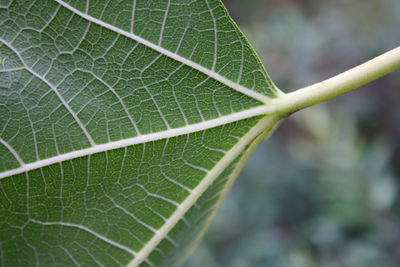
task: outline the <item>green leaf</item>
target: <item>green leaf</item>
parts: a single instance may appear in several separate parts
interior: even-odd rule
[[[0,266],[42,265],[169,266],[182,263],[200,238],[240,169],[254,148],[270,131],[281,117],[269,103],[280,94],[268,77],[257,57],[245,38],[230,18],[220,1],[214,0],[146,1],[142,0],[112,1],[44,1],[3,0],[0,4],[0,260]]]

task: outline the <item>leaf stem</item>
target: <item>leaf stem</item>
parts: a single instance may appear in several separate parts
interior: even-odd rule
[[[385,53],[349,70],[321,82],[299,89],[298,90],[284,95],[273,101],[282,108],[278,109],[284,112],[291,113],[331,99],[351,91],[365,84],[400,68],[400,47],[398,47]]]

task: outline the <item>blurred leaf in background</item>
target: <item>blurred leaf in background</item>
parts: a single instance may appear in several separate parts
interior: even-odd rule
[[[261,145],[250,159],[221,208],[204,240],[185,265],[186,267],[205,266],[220,266],[239,267],[243,266],[348,267],[370,266],[391,267],[400,266],[400,75],[397,71],[349,94],[293,115],[282,124],[269,140]],[[330,77],[399,45],[400,41],[400,0],[332,0],[328,1],[312,0],[280,0],[258,1],[225,0],[224,3],[257,52],[274,82],[285,92],[306,86]]]

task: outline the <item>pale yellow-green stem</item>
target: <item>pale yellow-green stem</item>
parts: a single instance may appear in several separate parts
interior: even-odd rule
[[[394,49],[385,53],[349,70],[323,81],[306,87],[290,93],[284,94],[277,99],[273,100],[271,104],[276,104],[283,113],[291,113],[331,99],[337,96],[344,94],[393,71],[400,68],[400,46]]]

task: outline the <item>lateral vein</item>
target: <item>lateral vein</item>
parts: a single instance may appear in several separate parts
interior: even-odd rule
[[[91,234],[97,238],[102,240],[107,243],[113,246],[123,250],[127,252],[132,255],[136,255],[136,252],[131,249],[111,240],[86,227],[82,225],[64,222],[45,222],[39,221],[35,219],[30,219],[31,222],[46,226],[64,226],[68,227],[77,228],[83,231],[87,232]]]
[[[258,124],[251,128],[247,134],[222,157],[220,161],[207,173],[199,184],[193,189],[191,194],[178,206],[176,210],[154,234],[152,238],[148,241],[142,249],[137,252],[134,259],[129,263],[128,267],[137,267],[143,262],[164,238],[166,238],[169,232],[191,207],[195,204],[197,200],[227,166],[241,153],[251,141],[264,131],[267,126],[269,125],[271,120],[276,120],[276,118],[272,116],[273,117],[267,117],[261,120]]]
[[[20,166],[24,166],[25,164],[21,157],[19,155],[11,145],[6,142],[6,141],[1,138],[0,139],[0,143],[4,145],[11,153],[13,155],[20,165]]]
[[[43,77],[34,71],[31,67],[26,64],[24,60],[19,53],[12,45],[1,39],[0,38],[0,42],[1,42],[14,52],[21,62],[26,70],[33,76],[39,79],[49,87],[56,95],[67,110],[73,117],[76,122],[88,140],[91,145],[94,146],[95,144],[94,140],[92,138],[83,124],[68,104],[63,98],[55,86],[48,81]]]
[[[254,99],[263,103],[268,103],[272,100],[268,97],[255,91],[249,89],[237,83],[232,81],[209,69],[202,66],[179,55],[172,52],[141,37],[133,33],[128,32],[107,23],[82,12],[61,0],[54,0],[58,3],[72,12],[91,22],[101,26],[122,35],[132,39],[166,56],[184,64],[193,68],[207,75],[233,89]]]

